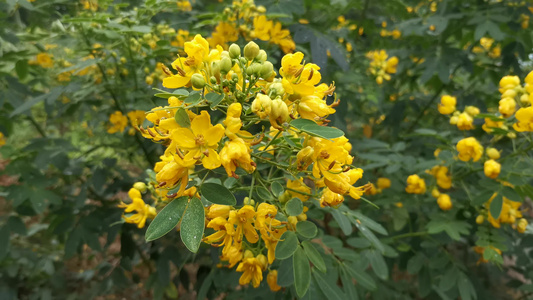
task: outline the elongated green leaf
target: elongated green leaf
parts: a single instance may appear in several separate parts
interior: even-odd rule
[[[338,225],[345,235],[349,235],[352,233],[353,229],[349,218],[347,217],[338,210],[336,209],[331,209],[331,213]]]
[[[373,270],[376,275],[380,278],[384,280],[388,279],[388,268],[386,263],[382,255],[382,254],[375,250],[369,250],[367,253],[367,257],[368,257]]]
[[[361,213],[357,211],[351,211],[350,213],[364,225],[370,229],[374,231],[383,235],[388,235],[388,233],[386,229],[381,225],[375,221],[367,217]]]
[[[2,247],[0,247],[0,261],[3,260],[9,251],[10,236],[10,232],[8,227],[6,226],[2,226],[4,227],[0,228],[0,240]]]
[[[500,193],[491,201],[490,206],[490,212],[491,216],[495,219],[498,219],[500,215],[503,205],[503,199]]]
[[[234,195],[227,188],[222,185],[214,183],[205,183],[200,186],[200,192],[203,197],[210,202],[216,204],[225,205],[229,205],[231,206],[236,205],[236,199]]]
[[[183,217],[180,230],[181,234],[181,238],[186,247],[192,252],[195,253],[197,252],[201,243],[205,226],[205,217],[204,208],[200,199],[195,197],[191,199]]]
[[[292,256],[282,262],[279,267],[278,272],[277,284],[282,287],[288,287],[293,285],[294,281],[293,261],[293,257]]]
[[[201,99],[201,94],[199,93],[191,93],[186,99],[185,97],[184,103],[191,104],[193,104],[197,102]]]
[[[475,299],[477,298],[475,289],[474,288],[468,277],[463,273],[459,273],[457,280],[459,292],[461,299],[466,300]]]
[[[189,116],[186,111],[185,109],[180,107],[181,108],[178,108],[175,114],[175,120],[181,127],[190,128],[191,124]]]
[[[358,228],[362,235],[370,241],[374,247],[380,251],[382,253],[384,253],[384,247],[380,240],[376,237],[372,231],[371,231],[365,226],[361,224],[354,219],[354,225]]]
[[[345,268],[345,269],[351,277],[355,279],[363,288],[373,291],[377,289],[377,287],[376,283],[372,277],[365,272],[366,271],[356,269],[353,265],[344,264]]]
[[[181,197],[176,199],[175,199],[168,204],[161,210],[150,224],[146,231],[145,236],[146,242],[151,241],[159,238],[165,235],[173,229],[174,229],[181,219],[182,217],[188,202],[188,197]]]
[[[277,243],[275,251],[275,257],[278,259],[284,259],[288,258],[292,256],[296,250],[298,246],[298,241],[297,237],[295,233],[291,231],[286,231],[281,237],[279,242]]]
[[[298,198],[293,198],[287,202],[285,206],[285,209],[287,213],[291,216],[296,216],[300,215],[303,211],[303,205],[302,201]]]
[[[325,263],[321,255],[312,244],[312,243],[308,241],[303,241],[302,244],[304,251],[308,258],[315,267],[322,272],[326,273],[327,269]]]
[[[330,281],[326,279],[325,275],[319,272],[313,271],[313,276],[319,284],[319,287],[329,300],[347,299],[346,298],[346,296],[342,291],[337,285],[333,285]]]
[[[296,224],[296,232],[305,238],[310,238],[308,239],[314,238],[317,234],[318,230],[315,224],[309,221],[301,221]]]
[[[332,139],[340,137],[344,135],[343,131],[336,128],[331,127],[321,126],[317,124],[309,124],[311,125],[306,125],[301,128],[301,130],[309,134],[326,139]]]
[[[348,273],[345,269],[341,269],[341,274],[340,272],[342,284],[343,286],[348,299],[357,300],[359,300],[359,296],[355,288],[355,284],[354,284],[352,279]]]
[[[505,186],[502,190],[502,195],[512,201],[517,202],[521,202],[522,200],[520,196],[513,188]]]
[[[293,261],[294,283],[297,295],[300,297],[303,297],[307,291],[309,287],[311,278],[311,271],[308,259],[304,251],[301,247],[297,247],[296,251],[294,252]]]
[[[205,95],[205,99],[209,102],[210,106],[212,109],[218,105],[224,98],[224,95],[219,94],[215,93],[209,93]]]
[[[306,119],[296,119],[292,121],[291,121],[290,125],[300,130],[305,126],[310,125],[315,125],[317,124],[313,121]]]

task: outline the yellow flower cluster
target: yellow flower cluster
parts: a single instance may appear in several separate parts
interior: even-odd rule
[[[419,177],[417,174],[413,174],[415,175],[410,175],[407,179],[407,186],[405,189],[406,192],[412,194],[424,194],[426,191],[426,184],[424,179]]]
[[[456,110],[457,101],[456,97],[448,95],[443,95],[439,104],[438,105],[438,109],[439,113],[446,115],[454,113],[450,118],[449,123],[457,126],[459,130],[470,130],[474,129],[474,124],[473,126],[474,118],[481,112],[478,108],[474,106],[466,106],[464,111],[462,112]]]
[[[469,137],[461,140],[457,143],[456,148],[459,153],[458,156],[459,159],[466,162],[466,161],[473,160],[474,162],[478,161],[481,157],[483,153],[483,146],[473,137]]]
[[[436,178],[437,185],[441,188],[444,189],[450,189],[452,184],[452,177],[448,174],[449,172],[448,167],[444,166],[436,166],[427,172]]]
[[[486,37],[482,37],[480,40],[480,46],[475,46],[472,48],[472,52],[477,53],[486,53],[489,57],[493,58],[497,58],[501,56],[501,48],[499,44],[494,46],[494,40],[491,38]]]
[[[493,200],[497,197],[497,193],[494,193],[490,199],[485,203],[485,209],[476,221],[479,225],[484,222],[486,216],[487,221],[495,228],[500,228],[502,224],[510,224],[520,233],[524,233],[528,224],[527,220],[523,218],[522,212],[519,209],[522,203],[518,202],[512,201],[505,197],[503,197],[503,203],[502,208],[500,214],[498,218],[494,218],[491,213],[490,206]]]
[[[136,128],[141,125],[144,121],[145,117],[145,112],[140,110],[133,111],[127,112],[127,116],[124,116],[121,111],[116,111],[110,115],[109,119],[110,125],[107,130],[108,134],[113,134],[119,132],[123,132],[128,124],[128,118],[132,128]],[[132,134],[133,132],[129,133]]]
[[[187,87],[192,88],[192,92],[182,89],[174,91],[168,99],[168,106],[153,108],[145,117],[154,125],[149,127],[141,126],[141,114],[135,111],[128,115],[143,136],[166,146],[166,150],[154,168],[155,175],[151,185],[159,203],[182,196],[201,197],[202,179],[198,175],[221,167],[228,176],[236,179],[258,171],[257,164],[265,164],[288,175],[284,192],[273,200],[258,203],[247,197],[241,207],[213,204],[206,209],[206,227],[215,231],[203,238],[204,242],[221,248],[221,259],[225,265],[243,273],[239,282],[244,285],[250,283],[257,287],[263,279],[263,272],[275,259],[275,248],[283,232],[296,230],[296,224],[307,219],[306,212],[313,203],[305,202],[312,197],[319,201],[320,206],[339,207],[348,195],[354,199],[360,199],[369,186],[353,186],[363,176],[363,170],[352,166],[351,145],[338,129],[328,127],[328,116],[334,113],[339,100],[329,104],[325,100],[334,93],[335,87],[321,82],[320,68],[314,64],[305,62],[303,53],[286,54],[281,60],[279,75],[267,58],[267,54],[252,41],[242,49],[233,43],[226,52],[220,44],[211,49],[207,40],[198,35],[183,45],[186,56],[181,56],[172,63],[176,75],[165,69],[164,87],[173,89]],[[287,215],[282,205],[297,197],[305,204],[299,216]],[[275,282],[278,273],[272,272],[266,278],[272,290],[279,289]],[[254,175],[250,193],[251,198],[255,180],[266,186],[267,179]],[[389,188],[390,180],[382,178],[377,182],[380,189]],[[317,133],[332,130],[337,133],[326,139]],[[260,123],[269,124],[271,128],[255,129],[251,126]],[[123,119],[116,113],[116,127],[125,126]],[[224,115],[211,114],[212,109],[220,111]],[[286,166],[279,161],[288,161]],[[297,141],[289,144],[286,140]]]
[[[124,220],[128,223],[137,224],[138,228],[143,228],[145,225],[147,219],[153,219],[156,215],[156,208],[146,204],[142,198],[141,191],[134,187],[129,190],[128,194],[132,202],[129,204],[122,202],[117,206],[124,209],[124,213],[129,214],[124,216]],[[134,212],[134,214],[130,214]]]
[[[390,74],[396,73],[399,60],[396,56],[389,57],[385,50],[380,50],[378,51],[371,51],[366,54],[367,58],[370,59],[370,63],[369,70],[372,75],[376,76],[376,81],[378,84],[382,84],[384,80],[390,80],[391,78]]]
[[[446,115],[455,112],[457,102],[456,97],[448,95],[443,95],[441,98],[440,102],[438,105],[438,109],[439,113]]]
[[[207,39],[211,47],[215,48],[218,44],[227,49],[228,43],[237,41],[240,35],[248,41],[255,39],[266,41],[279,46],[285,54],[293,52],[295,48],[295,44],[290,34],[290,30],[282,29],[282,23],[271,20],[265,15],[266,11],[265,7],[255,5],[253,0],[243,0],[241,1],[234,1],[231,7],[226,8],[223,13],[223,21],[218,23],[211,37]]]
[[[390,179],[383,177],[379,177],[381,178],[378,178],[375,185],[372,183],[370,183],[370,186],[366,192],[365,190],[365,194],[371,195],[375,195],[381,193],[385,189],[390,188],[391,184],[391,183]],[[376,186],[377,184],[377,188]]]
[[[27,62],[31,65],[38,65],[43,68],[51,68],[55,65],[54,64],[53,56],[45,52],[42,52],[38,54],[34,57],[36,58]]]

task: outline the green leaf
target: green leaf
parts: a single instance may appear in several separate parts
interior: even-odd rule
[[[292,199],[288,201],[285,205],[285,209],[288,215],[289,214],[291,216],[296,216],[300,215],[303,211],[303,205],[302,201],[298,198],[292,198]]]
[[[357,270],[354,266],[354,264],[344,264],[345,269],[351,277],[355,279],[363,288],[373,291],[377,289],[377,287],[376,283],[372,277],[364,271],[362,270]]]
[[[350,214],[352,215],[364,225],[374,231],[383,235],[388,235],[388,233],[386,229],[381,225],[375,221],[367,217],[361,213],[357,211],[351,211]]]
[[[184,103],[191,104],[193,104],[197,102],[201,99],[201,94],[197,92],[192,92],[194,93],[191,93],[184,99]]]
[[[382,254],[375,250],[368,250],[367,255],[369,259],[370,263],[375,274],[380,278],[384,280],[387,280],[388,276],[388,267],[382,255]]]
[[[200,186],[200,192],[203,197],[210,202],[216,204],[225,205],[229,205],[231,206],[236,205],[236,199],[234,195],[227,188],[222,185],[214,183],[205,183]]]
[[[501,255],[495,250],[489,247],[485,247],[484,251],[483,252],[483,258],[488,261],[499,264],[503,264],[503,259]]]
[[[475,299],[477,298],[475,289],[469,279],[463,272],[459,273],[459,277],[457,279],[458,283],[459,295],[460,295],[462,300],[466,300]]]
[[[407,267],[406,269],[409,274],[414,275],[418,274],[420,271],[424,263],[425,259],[424,255],[420,253],[417,253],[417,254],[409,259],[407,263]]]
[[[342,291],[337,285],[333,284],[321,273],[317,272],[313,272],[313,275],[315,279],[319,284],[318,285],[319,287],[329,300],[333,300],[346,299],[346,296]]]
[[[209,93],[205,95],[205,99],[209,102],[210,106],[211,109],[215,108],[224,98],[224,95],[219,94],[215,93]]]
[[[258,197],[263,200],[266,201],[272,200],[272,196],[268,190],[266,188],[259,186],[260,187],[256,187],[255,190],[257,194]]]
[[[296,232],[302,236],[302,237],[310,239],[314,238],[317,234],[318,230],[317,231],[317,226],[313,223],[309,221],[301,221],[296,224]]]
[[[321,255],[312,244],[311,242],[307,241],[303,241],[302,244],[304,250],[309,260],[318,270],[325,273],[327,270],[325,263]]]
[[[276,182],[273,182],[271,186],[271,189],[274,196],[279,198],[280,197],[282,196],[285,191],[283,187],[280,183]]]
[[[522,202],[522,198],[520,196],[513,188],[506,186],[504,186],[502,190],[502,195],[512,201],[517,202]]]
[[[293,261],[294,283],[295,289],[298,297],[303,297],[307,291],[309,287],[311,278],[311,271],[308,259],[304,251],[301,247],[297,247],[296,251],[294,252]]]
[[[182,220],[180,232],[181,238],[184,244],[191,252],[196,253],[198,250],[201,243],[205,227],[205,213],[204,208],[200,199],[193,197],[190,201]]]
[[[17,75],[20,80],[24,80],[27,77],[29,68],[28,67],[28,61],[26,60],[20,60],[16,62],[15,66],[15,70]]]
[[[10,231],[8,227],[7,226],[3,226],[0,230],[0,245],[2,245],[0,248],[0,261],[4,259],[4,258],[7,254],[9,250],[10,235]]]
[[[182,127],[186,128],[190,128],[191,124],[190,119],[185,109],[181,107],[179,108],[178,108],[175,114],[175,121]]]
[[[353,247],[361,249],[367,248],[371,246],[371,244],[369,240],[364,238],[357,237],[353,237],[346,240],[347,244]]]
[[[317,124],[312,124],[314,125],[309,124],[311,125],[306,125],[299,129],[311,135],[319,137],[326,139],[332,139],[340,137],[344,135],[343,131],[336,128],[331,127],[321,126]]]
[[[293,256],[291,256],[291,257],[283,261],[280,265],[278,272],[277,284],[282,287],[288,287],[293,285],[294,281],[293,260]]]
[[[280,241],[277,244],[275,250],[275,257],[278,259],[282,260],[288,258],[292,256],[296,250],[298,246],[298,241],[297,237],[295,233],[291,231],[287,231],[283,233],[284,234],[280,237]]]
[[[173,229],[174,229],[181,219],[186,208],[188,201],[188,197],[185,196],[175,199],[168,204],[158,213],[154,219],[150,224],[147,229],[145,235],[145,240],[148,242],[159,238],[165,235]]]
[[[355,286],[352,279],[346,270],[347,269],[341,269],[341,281],[348,299],[357,300],[359,300],[359,297],[355,288]]]
[[[457,220],[453,220],[438,218],[430,221],[427,225],[428,233],[433,234],[439,233],[445,231],[452,239],[457,240],[461,239],[461,234],[465,235],[469,234],[469,230],[471,225],[464,221]]]
[[[354,225],[358,228],[362,235],[370,241],[372,245],[382,253],[385,251],[384,247],[380,240],[375,236],[373,232],[368,229],[367,227],[362,224],[361,224],[354,219]]]
[[[490,206],[490,212],[491,216],[495,219],[498,219],[501,213],[501,212],[503,205],[503,198],[501,194],[499,192],[498,195],[491,201]]]
[[[315,122],[307,119],[296,119],[292,121],[291,121],[290,125],[300,130],[305,126],[310,125],[317,125]]]
[[[439,285],[439,288],[443,291],[447,291],[454,287],[457,281],[458,275],[458,270],[454,267],[450,267],[444,274],[441,278]]]
[[[350,219],[343,214],[337,209],[332,209],[330,210],[332,215],[342,231],[347,236],[351,234],[353,230],[352,226],[350,222]]]

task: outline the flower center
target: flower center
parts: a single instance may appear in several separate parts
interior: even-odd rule
[[[205,144],[205,140],[203,136],[203,135],[200,134],[195,137],[195,141],[196,145],[203,145]]]

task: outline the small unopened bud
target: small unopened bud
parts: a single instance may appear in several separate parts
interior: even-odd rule
[[[273,70],[273,64],[270,62],[266,61],[266,63],[265,61],[261,67],[260,74],[260,76],[263,78],[268,78],[272,72]]]
[[[230,58],[234,59],[238,58],[241,54],[241,50],[239,46],[236,44],[231,44],[229,48],[229,54]]]
[[[238,75],[235,73],[233,73],[231,77],[231,80],[236,81],[238,81]]]
[[[277,96],[282,96],[285,92],[284,87],[283,89],[283,84],[280,82],[274,82],[276,83],[272,83],[269,87],[269,91],[273,91]]]
[[[456,125],[458,123],[459,119],[459,117],[457,116],[453,116],[450,118],[450,122],[448,122],[452,125]]]
[[[493,148],[488,148],[486,152],[489,158],[495,160],[499,159],[500,157],[500,153],[497,149]]]
[[[230,71],[232,67],[232,63],[230,58],[226,57],[224,57],[220,60],[219,65],[221,74],[226,74]]]
[[[226,58],[231,58],[230,55],[231,54],[227,51],[222,51],[221,54],[221,58],[228,57]]]
[[[257,12],[262,13],[260,14],[264,14],[266,12],[266,8],[263,6],[261,5],[256,7]]]
[[[267,55],[266,51],[261,49],[259,52],[259,53],[256,58],[257,60],[261,62],[265,62],[267,59]]]
[[[516,133],[514,132],[509,132],[508,134],[507,132],[507,137],[511,139],[515,139],[516,137]]]
[[[196,73],[192,75],[191,80],[191,81],[193,88],[198,89],[203,89],[206,84],[206,82],[204,78],[201,74],[197,73]]]
[[[271,113],[269,117],[271,125],[279,129],[280,127],[279,125],[284,123],[285,122],[290,118],[288,109],[287,104],[280,98],[276,98],[278,99],[272,100],[271,111]]]
[[[133,185],[133,189],[134,188],[140,192],[142,193],[146,192],[147,188],[146,184],[143,182],[137,182]]]
[[[478,224],[482,224],[484,221],[484,216],[482,215],[478,215],[476,218],[476,223]]]
[[[474,106],[468,106],[465,108],[465,112],[471,116],[473,117],[477,116],[480,112],[479,108],[478,108]]]
[[[299,151],[297,154],[297,166],[298,170],[305,170],[313,161],[314,148],[310,146],[307,146]]]
[[[255,99],[252,103],[251,108],[252,112],[256,114],[259,118],[264,119],[269,116],[271,112],[272,102],[271,98],[269,96],[262,94],[257,94],[256,98]]]
[[[431,190],[431,194],[434,198],[438,198],[440,195],[440,193],[438,189],[437,188],[433,188],[432,192]]]
[[[244,47],[244,57],[250,61],[256,58],[259,53],[260,49],[258,45],[255,42],[251,41]]]
[[[211,76],[210,79],[210,83],[214,85],[215,84],[217,84],[217,80],[215,76]]]
[[[529,95],[527,94],[523,94],[520,98],[521,103],[526,104],[530,103],[529,99]]]

